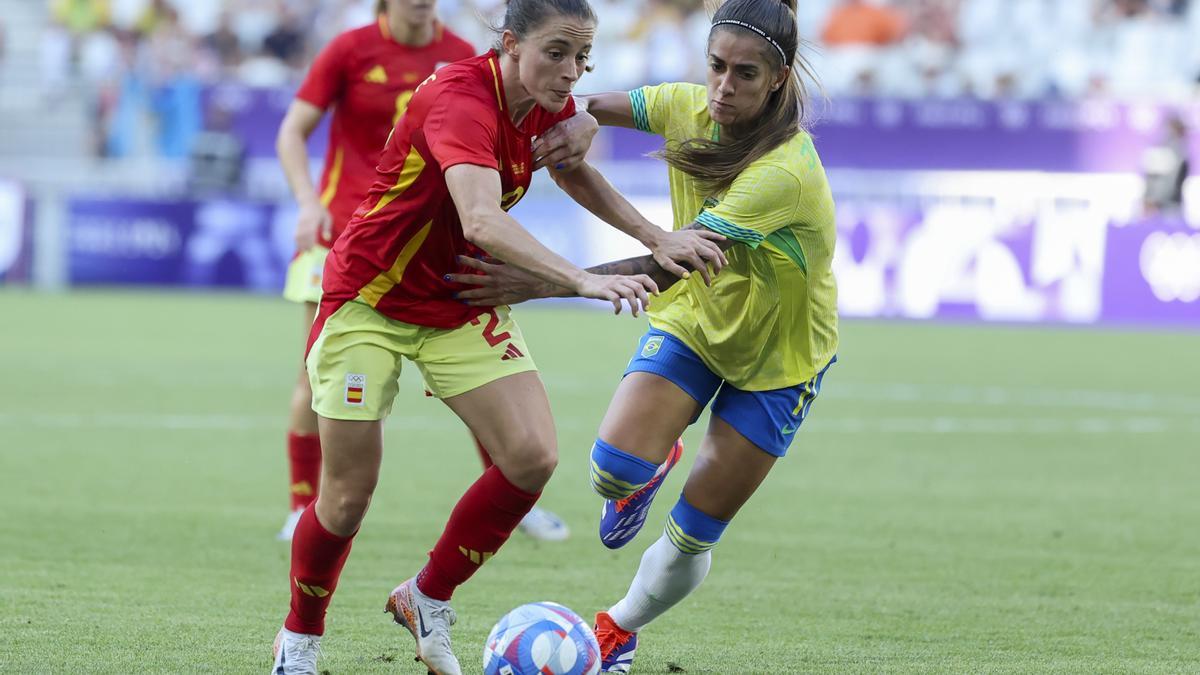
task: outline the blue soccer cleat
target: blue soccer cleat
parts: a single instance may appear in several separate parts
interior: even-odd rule
[[[599,536],[603,544],[610,549],[620,548],[632,540],[643,526],[653,499],[662,484],[667,474],[680,460],[683,450],[682,439],[678,439],[672,447],[666,460],[658,469],[649,482],[627,498],[616,501],[606,499],[603,506],[599,529]]]
[[[593,632],[600,647],[601,659],[601,673],[619,673],[626,674],[630,672],[638,642],[637,633],[628,632],[618,626],[607,612],[601,612],[596,615],[596,620]]]

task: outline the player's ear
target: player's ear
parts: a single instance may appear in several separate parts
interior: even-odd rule
[[[504,52],[509,56],[515,60],[519,60],[519,50],[520,42],[517,36],[510,30],[504,30],[501,37],[501,45]]]
[[[785,65],[772,83],[771,92],[775,92],[785,84],[790,75],[791,69]]]

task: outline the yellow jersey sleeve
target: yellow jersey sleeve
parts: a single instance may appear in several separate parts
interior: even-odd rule
[[[794,223],[801,198],[801,183],[792,171],[771,163],[756,162],[742,171],[716,206],[704,210],[694,219],[697,223],[728,238],[755,248],[773,233]]]
[[[646,86],[630,91],[629,96],[636,128],[642,131],[668,137],[672,130],[681,131],[680,126],[691,126],[699,93],[700,103],[704,103],[704,86],[686,83],[665,83],[660,85]]]

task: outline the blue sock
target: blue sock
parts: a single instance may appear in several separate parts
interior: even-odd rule
[[[625,452],[597,438],[592,450],[590,478],[593,489],[599,494],[609,500],[621,500],[631,495],[650,481],[659,466]]]
[[[666,535],[680,552],[691,555],[700,554],[713,548],[719,540],[729,521],[723,521],[703,513],[688,503],[682,494],[669,515],[665,530]]]

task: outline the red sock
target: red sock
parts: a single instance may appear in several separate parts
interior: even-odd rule
[[[486,449],[479,440],[478,438],[473,436],[474,442],[485,470],[492,467],[494,464],[490,455]]]
[[[472,576],[480,566],[495,554],[541,495],[524,492],[510,483],[498,468],[493,466],[487,469],[460,499],[453,511],[441,537],[431,552],[429,561],[417,576],[417,585],[420,591],[430,598],[447,601],[451,599],[454,589]]]
[[[291,479],[290,486],[292,511],[304,509],[315,500],[318,493],[322,455],[319,435],[305,435],[288,432],[287,445]]]
[[[288,630],[299,633],[321,635],[324,631],[324,617],[342,569],[350,551],[354,535],[340,537],[329,532],[316,518],[315,505],[306,508],[300,518],[293,537],[290,574],[291,598],[290,610],[284,625]]]

